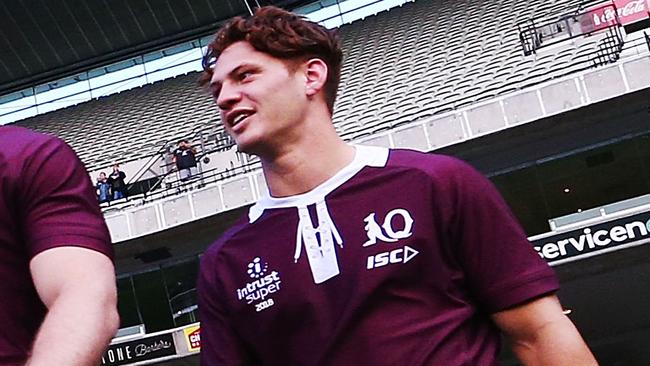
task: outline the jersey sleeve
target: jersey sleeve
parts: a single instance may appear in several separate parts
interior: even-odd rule
[[[70,147],[57,138],[49,137],[36,146],[30,147],[32,151],[27,154],[23,163],[19,184],[21,216],[21,229],[26,240],[30,258],[47,249],[64,246],[74,246],[88,248],[102,253],[113,259],[113,252],[110,237],[96,198],[96,191],[82,163]]]
[[[215,276],[216,269],[208,253],[202,257],[197,287],[199,314],[201,325],[201,343],[200,364],[204,366],[238,366],[253,365],[250,355],[242,341],[236,333],[225,308],[220,300],[225,296],[221,290],[218,280]]]
[[[491,313],[497,312],[556,291],[559,286],[553,270],[536,253],[517,220],[497,190],[487,178],[466,163],[455,160],[456,166],[451,174],[452,180],[449,189],[452,196],[450,226],[451,244],[457,256],[472,293],[482,307]]]

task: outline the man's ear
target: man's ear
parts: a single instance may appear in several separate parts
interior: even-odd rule
[[[327,79],[328,72],[328,68],[326,63],[322,60],[317,58],[313,58],[308,60],[305,65],[306,67],[305,71],[306,77],[305,91],[308,97],[312,97],[322,90],[325,83]]]

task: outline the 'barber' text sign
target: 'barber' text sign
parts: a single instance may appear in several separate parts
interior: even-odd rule
[[[133,341],[115,344],[110,345],[110,346],[102,358],[102,365],[115,366],[130,364],[142,361],[174,355],[176,354],[176,349],[172,334],[163,334],[155,336],[144,338]]]

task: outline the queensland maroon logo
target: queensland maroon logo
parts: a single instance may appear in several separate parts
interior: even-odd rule
[[[389,243],[395,242],[401,239],[409,238],[412,234],[412,229],[414,221],[407,210],[401,208],[397,208],[390,211],[384,218],[382,225],[379,225],[376,220],[376,213],[371,213],[363,220],[366,224],[364,228],[369,239],[362,245],[365,247],[376,244],[378,240]],[[401,217],[401,227],[398,221]]]

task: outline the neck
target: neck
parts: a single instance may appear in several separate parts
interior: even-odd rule
[[[336,133],[330,119],[330,123],[323,123],[313,124],[302,131],[299,138],[285,145],[270,158],[261,157],[264,175],[270,194],[275,197],[284,197],[308,192],[333,176],[353,160],[355,152],[354,148],[343,141]]]

